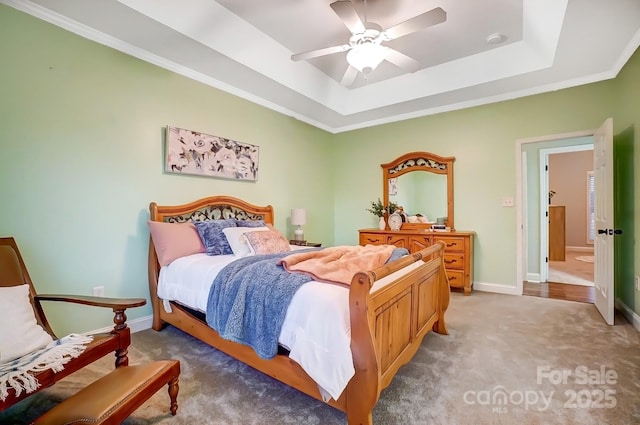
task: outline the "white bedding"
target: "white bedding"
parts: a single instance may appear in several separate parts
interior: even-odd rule
[[[312,281],[302,286],[295,294],[288,308],[278,342],[290,351],[289,357],[300,365],[319,386],[326,401],[331,397],[337,400],[355,372],[350,349],[351,342],[349,308],[349,289],[340,286]],[[177,259],[160,270],[158,286],[158,295],[161,299],[175,301],[202,312],[206,312],[209,289],[217,273],[225,266],[237,258],[232,255],[211,256],[204,254],[195,254]],[[423,263],[417,262],[404,269],[376,282],[373,291],[396,278],[398,273],[405,273]]]

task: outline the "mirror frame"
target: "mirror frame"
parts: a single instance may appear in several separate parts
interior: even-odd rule
[[[398,177],[409,172],[416,171],[425,171],[437,174],[446,175],[447,179],[447,221],[444,223],[454,231],[454,222],[453,165],[456,157],[442,157],[429,152],[411,152],[401,156],[390,162],[385,164],[381,164],[383,172],[383,201],[384,205],[389,205],[389,178]],[[402,228],[427,229],[431,227],[431,224],[417,223],[403,223]]]

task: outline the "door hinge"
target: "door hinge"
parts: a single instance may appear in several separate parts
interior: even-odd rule
[[[549,258],[547,257],[545,257],[545,262],[548,263],[549,262]]]

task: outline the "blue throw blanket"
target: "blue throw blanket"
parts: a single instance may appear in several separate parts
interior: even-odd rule
[[[294,294],[303,284],[313,279],[302,273],[288,273],[282,266],[275,264],[280,259],[292,253],[288,251],[282,253],[244,257],[237,260],[224,267],[214,280],[209,293],[206,315],[207,324],[214,329],[225,339],[251,346],[260,357],[267,359],[274,357],[278,349],[278,339],[288,306]],[[389,262],[409,253],[405,248],[397,248],[387,262]]]

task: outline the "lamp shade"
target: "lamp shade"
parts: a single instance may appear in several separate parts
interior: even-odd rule
[[[292,225],[296,225],[298,226],[306,224],[306,210],[301,208],[296,208],[291,210],[291,223]]]
[[[372,71],[385,59],[387,52],[387,48],[376,43],[371,42],[355,46],[347,54],[347,60],[349,64],[361,72],[368,73]]]

